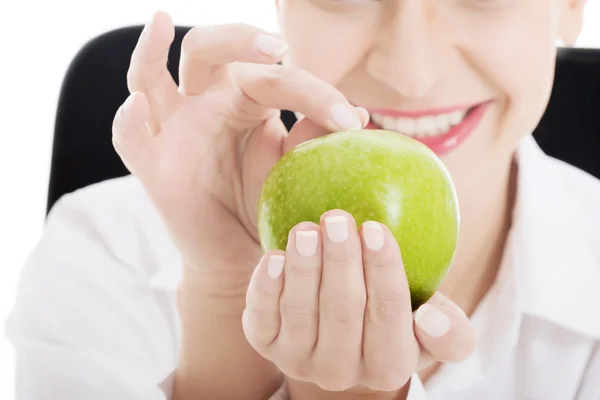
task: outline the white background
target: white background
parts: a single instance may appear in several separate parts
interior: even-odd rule
[[[144,23],[157,8],[169,11],[177,25],[197,25],[244,21],[274,32],[277,28],[273,0],[107,0],[99,1],[41,0],[24,1],[12,0],[10,4],[3,3],[0,9],[0,236],[0,324],[2,328],[13,303],[20,269],[42,232],[45,215],[46,195],[55,109],[63,76],[72,58],[85,42],[100,33],[121,26]],[[14,400],[14,355],[2,332],[0,336],[0,400]],[[586,24],[577,46],[600,47],[600,0],[590,0],[586,13]]]

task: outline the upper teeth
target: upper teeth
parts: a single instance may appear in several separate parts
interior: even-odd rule
[[[466,109],[443,114],[439,114],[434,116],[426,116],[417,118],[401,117],[393,117],[376,114],[371,114],[372,121],[379,125],[384,129],[398,132],[406,135],[418,137],[433,136],[444,134],[449,131],[451,127],[458,125],[462,122],[468,110]]]

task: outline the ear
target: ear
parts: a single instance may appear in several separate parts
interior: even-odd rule
[[[561,0],[562,4],[562,10],[559,31],[559,38],[568,46],[574,46],[583,26],[583,18],[585,5],[588,0]]]

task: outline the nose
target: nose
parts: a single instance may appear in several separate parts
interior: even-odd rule
[[[418,98],[423,97],[451,66],[451,42],[435,12],[434,2],[419,0],[404,0],[395,2],[393,12],[388,13],[379,31],[372,52],[368,55],[367,68],[370,74],[403,96],[409,98]]]

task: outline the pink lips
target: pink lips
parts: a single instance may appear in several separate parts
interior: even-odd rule
[[[427,146],[439,156],[447,153],[458,147],[462,143],[466,140],[482,119],[487,109],[491,102],[486,102],[473,106],[460,124],[453,127],[446,133],[439,136],[414,138]],[[413,112],[405,112],[393,110],[377,109],[367,109],[371,113],[395,117],[405,117],[416,118],[421,116],[442,114],[467,108],[466,107],[449,107],[444,109],[428,110],[421,110]],[[382,127],[370,121],[366,128],[369,129],[382,129]]]

